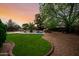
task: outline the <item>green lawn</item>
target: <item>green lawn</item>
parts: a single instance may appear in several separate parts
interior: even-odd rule
[[[13,41],[16,45],[14,49],[13,50],[13,54],[16,56],[40,56],[46,54],[51,48],[50,42],[49,44],[46,40],[42,39],[42,35],[40,34],[7,34],[7,40],[9,41]]]

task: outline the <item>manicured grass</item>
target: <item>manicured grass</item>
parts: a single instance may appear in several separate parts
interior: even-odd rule
[[[13,50],[13,54],[16,56],[41,56],[47,53],[51,48],[50,42],[49,44],[46,40],[42,39],[42,35],[40,34],[7,34],[7,40],[9,41],[13,41],[16,45],[14,49]]]

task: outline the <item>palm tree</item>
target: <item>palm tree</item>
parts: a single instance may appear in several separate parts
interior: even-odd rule
[[[23,30],[26,32],[26,30],[27,30],[29,25],[26,23],[22,25]]]
[[[29,28],[30,32],[33,32],[34,26],[34,24],[33,23],[29,23],[28,30]]]

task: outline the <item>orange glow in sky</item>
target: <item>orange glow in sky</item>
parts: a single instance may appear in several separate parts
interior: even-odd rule
[[[3,22],[5,22],[9,20],[9,19],[13,19],[11,20],[20,25],[22,25],[24,23],[26,23],[33,22],[33,21],[35,18],[35,14],[39,13],[39,4],[34,3],[36,4],[32,3],[21,3],[13,4],[15,3],[11,4],[12,3],[8,4],[7,3],[5,4],[1,4],[0,2],[0,20],[1,18]]]

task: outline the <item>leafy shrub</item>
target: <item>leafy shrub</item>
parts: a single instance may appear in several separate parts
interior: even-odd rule
[[[28,24],[26,23],[24,24],[22,24],[22,28],[25,30],[29,29],[28,28]]]
[[[1,20],[0,21],[0,46],[1,48],[6,39],[6,25],[3,24]]]
[[[31,32],[33,32],[34,28],[34,24],[33,23],[29,23],[28,28],[30,31]]]
[[[7,31],[18,31],[21,27],[17,24],[15,23],[11,20],[9,20],[6,25],[7,25]]]
[[[46,19],[44,22],[44,27],[49,30],[55,30],[58,25],[58,21],[54,19],[53,20],[51,19]]]

